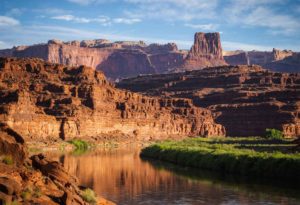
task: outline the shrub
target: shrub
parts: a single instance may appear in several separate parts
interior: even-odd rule
[[[283,134],[280,130],[274,129],[266,129],[265,137],[269,139],[281,139],[283,138]]]
[[[96,204],[97,202],[97,200],[96,195],[94,191],[88,188],[84,190],[81,195],[84,200],[85,201],[89,203],[90,204]]]
[[[8,156],[5,156],[2,158],[2,162],[8,165],[12,165],[14,162],[12,156],[6,155]]]
[[[30,200],[32,196],[32,192],[31,189],[27,188],[21,193],[22,200],[23,199],[25,201]]]
[[[89,147],[89,143],[85,141],[78,139],[75,139],[68,141],[69,143],[75,146],[75,150],[87,150]]]
[[[42,193],[40,188],[39,187],[35,187],[33,191],[33,196],[37,198],[41,197]]]

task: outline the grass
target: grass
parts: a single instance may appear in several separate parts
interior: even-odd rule
[[[266,129],[266,133],[265,137],[271,139],[269,138],[276,139],[281,139],[283,138],[283,134],[280,130],[274,129]]]
[[[38,187],[30,188],[32,187],[28,187],[21,192],[21,196],[24,201],[27,201],[31,199],[32,197],[37,198],[41,197],[42,195],[41,189]]]
[[[224,173],[231,173],[248,176],[268,177],[283,178],[290,178],[300,181],[300,154],[294,150],[295,144],[292,144],[292,140],[276,139],[268,139],[256,137],[250,138],[191,138],[180,141],[168,141],[157,143],[143,149],[141,153],[141,157],[148,157],[161,160],[166,161],[180,165],[213,170]]]
[[[97,199],[96,195],[94,191],[88,188],[84,190],[81,195],[84,200],[85,201],[89,203],[90,204],[95,204],[97,203]]]
[[[83,140],[78,139],[74,139],[67,142],[75,146],[75,150],[74,150],[73,154],[75,154],[79,155],[84,153],[92,146],[89,143]]]
[[[14,164],[14,160],[13,160],[12,156],[8,155],[2,157],[2,162],[8,165],[13,165]]]
[[[16,200],[11,201],[13,202],[4,202],[4,205],[19,205],[20,203]],[[0,200],[0,202],[1,202],[1,201]]]
[[[26,188],[21,194],[22,199],[25,201],[30,200],[32,196],[32,190],[28,188]]]

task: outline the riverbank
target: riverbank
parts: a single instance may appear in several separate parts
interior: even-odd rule
[[[94,191],[86,187],[80,185],[77,178],[69,173],[58,161],[51,160],[42,153],[30,156],[28,154],[28,148],[25,143],[24,138],[5,124],[0,124],[0,204],[51,204],[56,205],[60,204],[67,205],[87,205],[91,204],[104,205],[114,205],[114,203],[96,195]]]
[[[300,181],[300,154],[292,140],[282,139],[267,139],[256,137],[251,138],[192,138],[179,141],[166,141],[154,144],[142,149],[141,156],[157,159],[177,164],[183,166],[194,167],[203,169],[212,170],[223,173],[229,173],[247,176],[253,176],[265,178],[280,178],[296,180]]]

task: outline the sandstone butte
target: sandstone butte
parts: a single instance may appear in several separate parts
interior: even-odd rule
[[[86,66],[72,67],[56,64],[47,63],[40,59],[28,59],[0,58],[0,101],[0,122],[6,123],[28,141],[36,141],[78,138],[100,139],[119,136],[121,140],[128,138],[135,140],[164,139],[171,137],[202,136],[225,136],[225,131],[224,127],[214,122],[211,110],[194,106],[191,99],[176,98],[168,99],[157,97],[149,97],[128,91],[115,88],[113,84],[107,81],[103,73]]]
[[[0,123],[0,156],[10,156],[10,162],[4,163],[0,157],[0,204],[21,204],[28,205],[32,204],[43,205],[87,205],[89,204],[82,198],[84,187],[79,186],[77,178],[76,178],[68,173],[59,162],[53,161],[49,161],[43,154],[34,155],[29,158],[26,145],[23,137],[16,132],[4,123]],[[98,197],[95,204],[100,205],[112,205],[115,204],[102,198]]]
[[[113,43],[103,39],[78,41],[63,42],[58,40],[49,40],[47,44],[41,44],[29,46],[20,46],[9,49],[0,50],[0,57],[35,57],[40,58],[48,62],[74,66],[85,65],[103,71],[105,75],[109,79],[114,80],[119,78],[132,77],[141,74],[146,74],[163,73],[175,71],[183,71],[187,69],[199,69],[210,66],[226,65],[226,63],[223,58],[220,37],[219,33],[196,33],[194,39],[194,43],[190,51],[178,50],[176,43],[170,43],[162,45],[158,44],[153,44],[147,45],[142,41],[135,42],[129,41],[118,41]]]
[[[190,70],[201,69],[207,67],[212,67],[224,65],[227,65],[223,57],[222,50],[221,42],[219,33],[205,33],[199,32],[195,34],[194,39],[194,43],[191,48],[184,62],[180,67],[179,71],[186,70]]]
[[[300,136],[300,73],[282,73],[272,72],[264,69],[259,66],[247,66],[223,66],[179,73],[154,75],[148,76],[140,76],[135,78],[125,79],[118,83],[117,87],[144,94],[151,96],[163,96],[167,99],[178,98],[190,98],[195,106],[207,108],[213,112],[216,122],[224,126],[228,136],[263,136],[266,128],[275,128],[283,131],[286,136]]]

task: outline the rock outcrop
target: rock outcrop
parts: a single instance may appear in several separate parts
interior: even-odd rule
[[[77,41],[63,42],[59,40],[49,40],[47,44],[41,44],[30,46],[21,46],[10,49],[0,50],[0,57],[36,57],[52,63],[56,63],[74,66],[85,65],[104,72],[108,78],[114,80],[119,78],[132,77],[141,74],[163,73],[173,68],[182,64],[186,56],[186,52],[178,50],[176,44],[172,43],[164,44],[166,45],[154,44],[147,45],[142,41],[137,42],[127,41],[121,41],[113,42],[103,39],[96,40],[89,40]]]
[[[153,96],[164,96],[168,99],[177,98],[179,97],[192,99],[195,105],[209,109],[214,113],[215,121],[221,124],[225,127],[227,135],[232,136],[263,136],[266,128],[274,128],[282,130],[286,136],[300,136],[300,122],[299,118],[300,108],[300,74],[270,72],[258,66],[225,66],[181,73],[155,75],[149,76],[141,76],[129,79],[125,79],[118,84],[117,87],[127,89],[135,92],[139,92]]]
[[[221,42],[219,33],[204,33],[200,32],[195,34],[194,39],[194,43],[189,52],[186,59],[185,60],[183,65],[181,66],[183,70],[189,70],[200,69],[208,67],[212,67],[217,66],[226,65],[226,63],[223,58]]]
[[[300,54],[289,50],[280,50],[273,48],[272,52],[266,51],[229,51],[223,52],[224,58],[228,64],[233,65],[252,65],[254,64],[263,66],[265,68],[269,69],[273,71],[286,72],[299,72],[300,70]]]
[[[201,69],[206,67],[217,66],[226,64],[222,55],[222,48],[219,33],[196,33],[194,39],[194,44],[189,51],[178,50],[176,43],[170,43],[162,45],[158,44],[152,44],[148,45],[142,41],[135,42],[133,41],[121,41],[111,42],[104,39],[76,41],[63,42],[59,40],[49,40],[47,44],[41,44],[30,46],[21,46],[10,49],[0,50],[0,57],[35,57],[40,58],[48,62],[74,66],[85,65],[104,72],[108,79],[113,80],[122,78],[133,77],[142,74],[149,74],[164,73],[176,71],[182,71],[194,69]]]
[[[125,137],[129,136],[137,140],[162,139],[173,137],[225,135],[225,131],[222,126],[214,122],[211,112],[207,109],[195,107],[190,99],[164,99],[157,97],[148,97],[127,91],[114,88],[114,85],[107,81],[103,73],[84,66],[74,67],[68,67],[63,65],[47,63],[40,59],[26,59],[0,58],[0,121],[5,122],[12,128],[21,134],[27,140],[46,140],[81,138],[100,139],[104,136],[114,136],[120,134]]]
[[[53,205],[86,205],[90,204],[83,196],[84,190],[79,188],[78,180],[67,172],[59,162],[46,160],[48,159],[42,154],[32,156],[30,159],[27,153],[27,148],[21,135],[12,129],[7,125],[2,123],[0,126],[0,189],[0,204],[33,204],[42,205],[46,204]],[[102,198],[95,199],[94,204],[112,205],[115,204]]]

